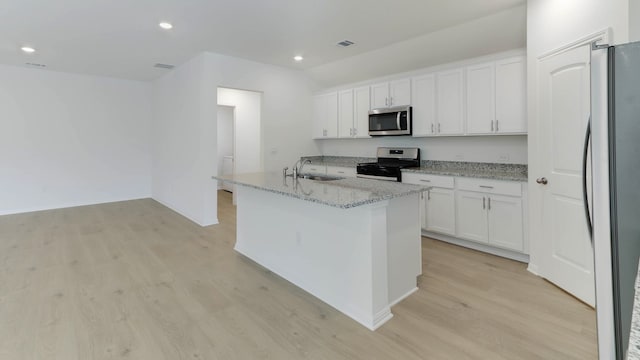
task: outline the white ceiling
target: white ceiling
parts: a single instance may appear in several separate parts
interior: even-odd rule
[[[202,51],[209,51],[292,68],[309,69],[385,47],[395,43],[463,23],[523,4],[524,0],[48,0],[1,0],[0,5],[0,63],[24,66],[27,62],[45,64],[47,69],[149,81],[168,71],[152,67],[156,63],[179,65]],[[336,47],[336,42],[346,39],[354,41],[357,45],[347,48]],[[166,31],[158,27],[160,21],[173,22],[174,30]],[[36,54],[24,54],[19,48],[26,45],[37,48]],[[296,53],[305,56],[303,63],[296,63],[291,59]]]

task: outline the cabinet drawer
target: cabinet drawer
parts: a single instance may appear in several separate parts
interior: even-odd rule
[[[303,173],[322,174],[326,174],[326,166],[322,165],[306,164],[308,165],[303,166],[303,170],[302,171]]]
[[[521,183],[517,182],[493,180],[472,178],[458,178],[457,183],[457,189],[463,190],[488,193],[493,194],[500,194],[512,196],[522,196],[522,190]]]
[[[327,175],[331,175],[345,177],[356,177],[356,170],[355,168],[345,167],[332,166],[328,166],[327,165],[326,170]]]
[[[436,187],[454,189],[454,177],[435,175],[426,174],[407,172],[402,172],[402,182],[405,183],[421,185],[432,186]]]

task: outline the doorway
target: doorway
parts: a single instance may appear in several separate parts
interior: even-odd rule
[[[220,105],[219,104],[217,114],[217,154],[218,174],[227,175],[234,175],[235,132],[234,126],[235,120],[235,107]],[[229,192],[233,192],[233,185],[227,182],[219,182],[218,188]]]

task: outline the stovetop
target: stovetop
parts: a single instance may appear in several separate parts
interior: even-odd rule
[[[396,181],[401,181],[401,169],[409,167],[419,167],[420,163],[419,148],[378,148],[378,159],[376,162],[362,163],[358,164],[357,169],[357,174],[364,175],[369,177],[392,178],[396,178]]]

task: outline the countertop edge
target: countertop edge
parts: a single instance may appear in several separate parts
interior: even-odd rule
[[[426,191],[429,187],[425,187],[409,190],[401,194],[393,194],[383,195],[376,199],[371,199],[359,201],[344,205],[338,204],[317,199],[303,196],[296,194],[279,191],[271,188],[224,178],[216,176],[211,176],[213,180],[228,182],[237,185],[251,188],[289,197],[336,208],[343,209],[349,209],[372,204],[410,195],[420,193]],[[403,184],[407,186],[411,184]]]

